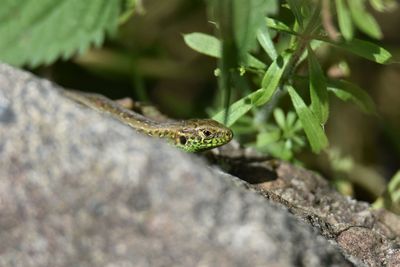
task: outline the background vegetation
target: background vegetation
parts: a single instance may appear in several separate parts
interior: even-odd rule
[[[399,212],[400,190],[400,176],[397,172],[400,166],[400,111],[398,107],[400,103],[400,67],[397,63],[400,37],[398,33],[399,11],[395,0],[286,0],[191,0],[146,1],[134,0],[57,0],[5,0],[0,11],[0,60],[16,66],[20,66],[66,87],[102,93],[113,98],[130,97],[155,104],[172,117],[182,118],[210,116],[231,126],[242,146],[252,146],[261,152],[306,166],[322,173],[332,181],[342,193],[352,195]]]

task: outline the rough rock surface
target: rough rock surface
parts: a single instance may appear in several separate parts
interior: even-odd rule
[[[337,247],[331,244],[284,209],[273,206],[268,200],[236,183],[228,175],[209,167],[198,156],[187,154],[156,140],[137,134],[131,129],[110,118],[79,106],[61,96],[57,88],[51,83],[5,65],[0,66],[0,266],[244,266],[350,266],[354,264],[344,258]]]

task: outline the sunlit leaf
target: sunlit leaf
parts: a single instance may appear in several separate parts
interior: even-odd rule
[[[195,32],[194,33],[186,34],[184,36],[184,40],[186,44],[194,50],[198,52],[212,57],[219,58],[221,57],[221,52],[220,41],[215,37],[207,34]],[[247,61],[248,66],[253,67],[258,69],[262,69],[266,67],[264,63],[249,54]]]
[[[268,68],[264,76],[261,84],[262,90],[255,94],[252,94],[252,102],[257,106],[262,105],[269,101],[272,96],[278,87],[286,67],[290,60],[292,53],[287,51],[282,53],[282,55],[277,57],[271,64]]]
[[[318,41],[319,40],[323,41],[335,46],[346,50],[352,53],[365,58],[372,61],[382,64],[388,63],[392,56],[389,51],[373,43],[355,38],[349,41],[345,41],[335,42],[327,38],[318,37]]]
[[[250,110],[254,105],[251,100],[252,96],[258,93],[264,89],[260,89],[239,100],[232,104],[229,108],[229,113],[228,120],[226,123],[227,127],[233,125],[236,121]],[[225,114],[225,110],[222,110],[215,115],[214,114],[213,119],[217,121],[222,123],[224,122]]]

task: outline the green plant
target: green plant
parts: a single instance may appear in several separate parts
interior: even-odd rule
[[[319,49],[338,48],[380,64],[388,63],[392,55],[387,50],[371,42],[359,39],[354,37],[354,26],[371,37],[379,40],[381,33],[378,24],[365,8],[366,2],[362,0],[349,1],[339,0],[334,2],[325,0],[303,1],[288,0],[279,7],[279,1],[267,0],[215,0],[209,2],[212,18],[216,25],[218,38],[201,33],[191,33],[184,36],[186,44],[195,50],[206,55],[220,58],[218,74],[222,91],[227,91],[226,96],[245,94],[229,106],[225,104],[225,109],[216,114],[213,118],[234,127],[244,118],[249,121],[245,114],[251,111],[255,118],[262,116],[265,127],[260,127],[260,120],[253,120],[253,125],[247,125],[256,129],[256,142],[251,143],[257,148],[265,152],[265,147],[272,140],[285,143],[285,135],[274,135],[274,130],[269,134],[259,129],[271,127],[269,112],[274,110],[279,114],[276,108],[285,96],[289,97],[313,152],[317,153],[329,146],[324,127],[329,117],[329,93],[345,101],[351,101],[363,111],[372,114],[376,113],[373,101],[360,87],[346,80],[327,77],[316,55]],[[302,144],[298,142],[299,146],[286,145],[289,153],[274,153],[274,155],[287,159],[292,158],[294,153]],[[371,1],[374,7],[381,9],[396,4],[392,1],[377,1]],[[302,140],[297,126],[292,133],[294,140]],[[332,16],[336,12],[340,33],[336,29]],[[308,65],[307,75],[302,75],[304,63]],[[243,86],[245,77],[253,83],[249,86]],[[279,127],[283,126],[283,120],[276,120]],[[294,115],[290,115],[291,121]]]
[[[107,34],[114,35],[120,22],[124,21],[140,3],[140,0],[87,0],[83,1],[77,0],[23,0],[19,1],[4,0],[0,13],[0,59],[4,62],[17,66],[27,65],[33,67],[54,62],[58,58],[68,59],[75,55],[84,53],[91,45],[98,46],[102,45]]]
[[[217,37],[201,33],[184,34],[184,40],[188,46],[203,54],[219,58],[218,75],[222,102],[224,109],[213,116],[216,120],[223,121],[234,128],[237,136],[245,143],[284,159],[294,159],[295,153],[304,147],[303,131],[314,152],[319,152],[328,146],[324,126],[329,117],[329,94],[354,103],[364,112],[375,113],[374,103],[362,89],[348,81],[327,77],[318,57],[318,52],[332,46],[381,64],[387,63],[392,56],[383,48],[371,42],[355,38],[355,28],[378,40],[382,35],[378,25],[366,8],[366,0],[289,0],[285,1],[269,0],[208,0],[209,13],[217,32]],[[91,46],[103,45],[106,35],[114,36],[120,24],[128,19],[134,12],[141,9],[141,0],[89,0],[85,1],[71,0],[23,0],[19,1],[7,0],[2,2],[0,14],[0,60],[14,65],[33,67],[49,64],[60,58],[67,59],[85,52]],[[394,0],[371,0],[370,4],[380,12],[396,5]],[[296,114],[289,110],[286,116],[277,108],[288,98]],[[125,69],[130,69],[130,62],[119,60],[125,64]],[[338,30],[333,17],[336,13]],[[308,71],[304,71],[304,65],[308,65]]]
[[[398,171],[391,179],[384,193],[373,203],[373,207],[376,208],[385,208],[399,215],[400,215],[400,171]]]

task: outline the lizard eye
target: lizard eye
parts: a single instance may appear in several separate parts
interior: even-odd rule
[[[180,136],[179,139],[180,144],[185,145],[187,141],[186,137],[184,136]]]
[[[205,130],[204,129],[203,134],[207,137],[211,135],[211,132],[207,130]]]

